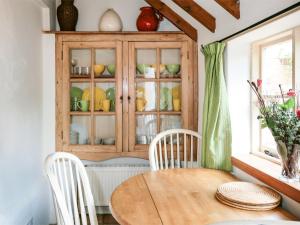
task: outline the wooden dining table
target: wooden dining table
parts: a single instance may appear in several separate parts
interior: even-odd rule
[[[229,173],[216,170],[206,169],[200,169],[172,169],[153,172],[149,172],[135,176],[129,179],[116,188],[111,197],[110,207],[112,214],[119,224],[124,225],[205,225],[223,221],[238,220],[297,220],[297,218],[286,211],[279,207],[275,209],[267,211],[250,211],[234,208],[220,203],[215,197],[216,190],[223,183],[239,180],[236,177]]]

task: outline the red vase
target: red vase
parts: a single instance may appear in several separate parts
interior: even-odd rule
[[[158,30],[160,21],[164,20],[163,19],[162,15],[155,10],[154,8],[150,7],[144,7],[140,8],[141,12],[137,20],[137,23],[136,23],[138,31],[156,31]]]

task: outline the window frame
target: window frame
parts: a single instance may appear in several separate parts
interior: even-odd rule
[[[277,44],[288,40],[292,40],[292,88],[295,89],[296,87],[296,82],[300,80],[300,75],[298,71],[298,77],[296,77],[296,46],[300,47],[300,25],[298,27],[281,32],[273,35],[252,43],[251,50],[251,80],[256,80],[262,78],[262,60],[263,48]],[[267,148],[262,146],[262,130],[260,126],[257,122],[257,116],[259,113],[257,107],[254,103],[256,102],[256,96],[251,92],[250,96],[250,100],[251,108],[250,106],[251,113],[250,111],[251,119],[250,117],[251,125],[251,154],[255,155],[276,163],[280,165],[280,161],[278,158],[268,155],[263,152]],[[274,152],[274,149],[269,149]],[[300,61],[300,56],[298,60]]]

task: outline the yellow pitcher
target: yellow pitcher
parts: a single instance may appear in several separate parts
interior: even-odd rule
[[[143,98],[137,98],[136,101],[136,110],[139,112],[141,112],[145,110],[145,105],[146,107],[147,101]]]
[[[174,111],[178,112],[179,111],[181,110],[181,102],[179,98],[175,98],[174,100],[173,98],[173,107]]]
[[[104,101],[103,99],[103,111],[105,112],[109,112],[110,110],[110,100],[109,99],[105,99]]]

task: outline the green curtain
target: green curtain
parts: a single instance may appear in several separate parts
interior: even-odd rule
[[[217,169],[228,171],[232,171],[231,156],[231,143],[232,141],[230,117],[228,103],[228,99],[225,80],[223,70],[223,55],[225,47],[225,44],[216,42],[205,46],[201,49],[205,57],[205,93],[203,113],[202,140],[202,144],[201,161],[202,167]]]

